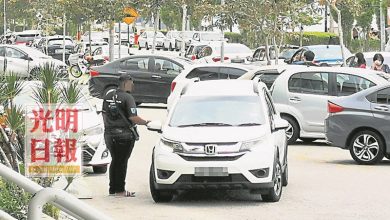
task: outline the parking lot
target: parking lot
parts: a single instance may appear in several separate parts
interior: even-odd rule
[[[388,185],[390,178],[388,170],[390,161],[384,159],[380,164],[373,166],[359,166],[352,159],[349,152],[328,146],[322,142],[315,142],[311,145],[300,144],[289,146],[289,185],[284,188],[281,200],[277,203],[262,203],[260,195],[252,195],[245,191],[223,191],[181,192],[171,203],[161,204],[154,203],[149,192],[149,172],[152,148],[158,137],[158,134],[147,130],[140,126],[141,139],[136,145],[129,162],[127,180],[127,189],[136,192],[137,198],[118,198],[108,196],[108,174],[103,175],[87,174],[84,179],[92,195],[92,199],[83,200],[115,219],[224,219],[227,215],[231,219],[388,219],[390,199]],[[166,112],[165,106],[155,105],[142,105],[139,109],[139,115],[151,120],[164,120]]]

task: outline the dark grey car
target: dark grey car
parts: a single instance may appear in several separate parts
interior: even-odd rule
[[[390,159],[390,84],[388,85],[376,86],[350,96],[332,99],[328,101],[328,109],[329,115],[325,122],[326,126],[325,130],[327,141],[332,145],[344,149],[349,150],[352,157],[358,164],[374,164],[380,162],[385,157]]]

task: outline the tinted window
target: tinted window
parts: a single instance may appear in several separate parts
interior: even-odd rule
[[[215,67],[204,67],[202,68],[196,68],[189,73],[186,78],[188,78],[189,79],[198,77],[202,81],[208,80],[212,80],[219,79],[219,68]]]
[[[368,100],[375,103],[382,104],[390,104],[389,102],[390,98],[390,88],[387,88],[370,95],[370,96],[367,97]]]
[[[271,89],[271,87],[278,76],[280,75],[278,71],[276,70],[268,70],[266,71],[260,71],[256,73],[252,79],[256,77],[259,77],[261,81],[265,83],[268,89]]]
[[[221,67],[220,70],[220,79],[228,79],[226,78],[232,79],[236,79],[238,78],[247,72],[247,71],[241,69],[235,68],[225,67]]]
[[[162,59],[155,59],[155,65],[154,69],[156,73],[162,73],[174,75],[178,75],[183,69],[175,63],[172,62],[168,60]]]
[[[15,58],[20,59],[22,59],[24,56],[25,55],[21,52],[15,49],[11,48],[7,48],[7,57]]]
[[[290,79],[288,84],[290,93],[291,92],[310,94],[318,94],[323,95],[328,94],[328,82],[329,74],[327,73],[299,73],[294,75],[290,78]]]
[[[120,67],[123,69],[134,70],[143,70],[147,71],[148,69],[149,62],[149,58],[134,58],[130,59],[123,61],[120,63]]]
[[[347,96],[366,89],[376,85],[374,83],[362,77],[346,74],[337,74],[337,85],[336,83],[337,89],[337,96]]]

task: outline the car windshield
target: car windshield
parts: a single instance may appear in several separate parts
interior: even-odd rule
[[[342,59],[341,47],[328,47],[330,48],[324,47],[319,47],[317,48],[309,49],[312,50],[314,52],[315,56],[315,60],[327,60]]]
[[[203,126],[232,126],[255,125],[261,125],[265,123],[264,113],[261,111],[262,107],[260,98],[256,96],[217,96],[215,97],[184,97],[179,100],[173,113],[170,121],[169,126],[174,127]]]
[[[63,39],[53,39],[48,41],[48,46],[57,45],[63,45]],[[65,45],[73,45],[73,41],[69,39],[65,39]]]
[[[285,49],[287,50],[283,50],[280,55],[279,58],[282,59],[290,59],[295,53],[298,49]]]
[[[201,36],[201,40],[204,41],[216,41],[221,40],[221,34],[217,33],[202,33]]]
[[[28,42],[34,40],[34,38],[38,36],[37,34],[25,34],[21,35],[17,35],[16,37],[16,41],[19,42]]]

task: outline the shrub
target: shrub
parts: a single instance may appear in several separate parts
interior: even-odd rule
[[[227,38],[229,43],[241,43],[243,42],[243,38],[241,34],[239,33],[229,32],[225,32],[224,34],[225,38]]]
[[[340,43],[339,38],[336,34],[327,32],[304,32],[303,35],[303,46],[312,45],[321,45],[334,44],[338,44]],[[300,45],[300,33],[298,32],[291,32],[293,33],[288,33],[286,37],[286,44],[296,45]]]

